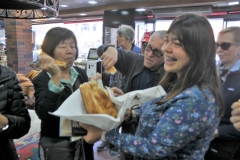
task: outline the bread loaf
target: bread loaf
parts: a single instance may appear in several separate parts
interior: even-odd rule
[[[114,117],[115,118],[117,117],[118,113],[117,109],[116,109],[114,104],[111,102],[109,94],[107,90],[98,86],[98,83],[95,81],[91,81],[89,82],[85,82],[85,83],[80,85],[80,90],[84,104],[86,109],[89,114],[107,114]]]

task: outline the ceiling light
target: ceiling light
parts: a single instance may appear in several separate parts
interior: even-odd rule
[[[98,2],[94,1],[89,1],[88,3],[92,4],[96,4]]]
[[[229,2],[228,5],[238,5],[240,3],[237,1],[233,2]]]
[[[78,15],[84,16],[88,14],[82,13]]]
[[[60,7],[68,7],[68,5],[60,5]]]
[[[136,9],[136,11],[146,11],[146,9],[142,8],[138,8],[140,9]]]
[[[130,13],[128,11],[124,10],[120,12],[122,13],[120,14],[124,15],[128,15]]]

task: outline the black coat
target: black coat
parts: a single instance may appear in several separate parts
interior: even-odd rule
[[[240,132],[237,131],[234,127],[232,123],[230,122],[231,112],[232,111],[231,106],[234,102],[237,102],[240,98],[240,71],[236,71],[234,72],[230,72],[230,73],[227,77],[226,81],[223,83],[222,88],[222,92],[225,109],[224,115],[223,116],[218,127],[219,135],[219,139],[221,140],[234,141],[238,141],[240,144]]]
[[[49,114],[49,112],[53,112],[57,110],[61,105],[73,92],[79,88],[79,84],[81,84],[85,82],[88,82],[88,78],[85,71],[83,69],[76,67],[74,67],[79,74],[78,77],[73,86],[73,91],[67,86],[59,93],[55,93],[49,90],[48,87],[48,83],[50,79],[50,78],[45,71],[41,71],[40,73],[33,81],[35,92],[35,109],[36,113],[41,120],[41,137],[44,136],[55,138],[58,138],[70,140],[68,137],[59,137],[59,130],[60,118]],[[93,145],[91,144],[87,144],[85,141],[84,145],[85,155],[87,160],[91,160],[94,159],[93,156]]]
[[[15,73],[10,69],[6,67],[0,65],[0,113],[8,118],[9,123],[9,127],[7,130],[0,132],[0,159],[3,160],[18,160],[16,151],[15,146],[12,139],[17,139],[23,136],[29,132],[31,119],[25,104],[24,99],[20,85]]]
[[[85,71],[81,68],[75,67],[79,74],[79,76],[73,87],[73,92],[67,85],[60,93],[55,93],[49,90],[48,87],[48,83],[50,79],[49,75],[44,71],[40,72],[40,73],[33,81],[35,92],[35,99],[36,97],[35,104],[35,109],[36,113],[41,120],[41,137],[44,136],[56,138],[61,138],[63,137],[59,137],[59,128],[60,118],[49,114],[49,112],[53,112],[57,110],[61,105],[61,104],[80,86],[78,85],[88,81],[88,78]]]

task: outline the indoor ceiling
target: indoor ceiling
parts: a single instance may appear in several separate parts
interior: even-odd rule
[[[91,0],[59,0],[60,5],[59,8],[59,15],[54,19],[36,20],[35,24],[36,23],[52,23],[57,22],[86,21],[96,20],[98,19],[102,20],[103,16],[105,10],[109,10],[124,9],[133,8],[137,9],[140,8],[144,8],[147,10],[142,12],[146,15],[153,15],[152,10],[157,9],[163,9],[181,7],[204,6],[208,5],[212,7],[214,12],[231,11],[231,10],[236,11],[240,11],[240,5],[228,6],[228,2],[232,2],[237,0],[94,0],[98,3],[94,4],[87,3]],[[85,15],[79,15],[81,14],[87,14]],[[68,7],[61,6],[65,5]]]

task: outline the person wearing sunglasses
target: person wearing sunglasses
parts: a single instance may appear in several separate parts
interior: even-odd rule
[[[229,27],[220,31],[216,42],[216,53],[218,56],[221,63],[217,66],[219,71],[222,83],[222,92],[225,110],[218,127],[217,128],[214,133],[213,140],[210,145],[209,149],[205,157],[206,160],[210,160],[214,159],[223,160],[227,159],[230,160],[240,160],[240,132],[236,130],[230,120],[231,114],[231,105],[236,102],[240,99],[240,27]]]
[[[99,47],[97,52],[102,61],[103,66],[107,69],[114,65],[118,71],[120,71],[124,75],[128,76],[127,83],[126,91],[125,93],[136,90],[140,90],[152,87],[157,85],[160,80],[161,80],[165,73],[163,66],[164,62],[162,47],[164,43],[164,38],[166,37],[166,33],[165,29],[160,31],[157,31],[152,34],[149,40],[145,50],[145,54],[139,54],[130,51],[118,50],[113,47],[109,45],[103,45]],[[122,132],[125,133],[135,134],[136,129],[138,125],[137,119],[130,122],[124,122],[122,125]],[[118,88],[114,87],[113,88],[115,95],[119,95],[124,94],[122,90]],[[131,155],[121,153],[121,159],[130,159]]]

